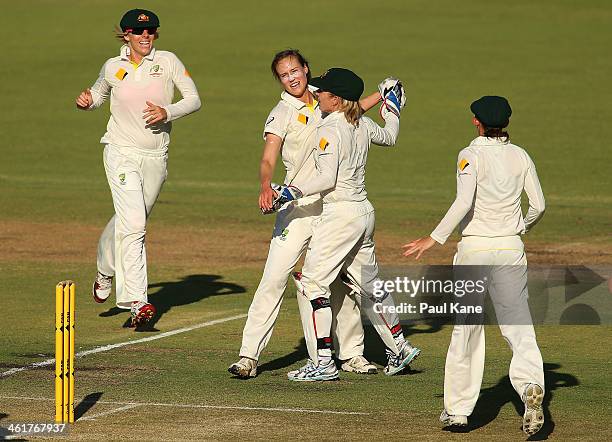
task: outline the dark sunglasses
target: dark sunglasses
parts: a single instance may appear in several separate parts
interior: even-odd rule
[[[157,27],[149,27],[147,28],[142,28],[128,29],[128,32],[132,33],[134,35],[142,35],[146,29],[149,35],[154,35],[157,31]]]

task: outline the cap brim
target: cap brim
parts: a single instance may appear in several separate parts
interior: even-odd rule
[[[324,89],[324,81],[322,77],[313,77],[309,82],[309,84],[320,90]]]

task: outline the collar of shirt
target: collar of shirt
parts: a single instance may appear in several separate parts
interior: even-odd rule
[[[281,92],[281,99],[289,104],[293,107],[299,110],[303,108],[308,106],[307,104],[295,97],[290,94],[286,91]],[[318,102],[313,98],[313,102],[314,108],[318,107]]]
[[[337,121],[341,118],[344,118],[344,113],[339,111],[335,111],[331,113],[326,115],[325,116],[325,117],[320,120],[317,126],[318,127],[327,126],[325,125],[330,125]]]
[[[509,140],[505,139],[484,137],[485,136],[480,136],[476,138],[470,143],[470,146],[484,146],[488,145],[489,146],[493,145],[496,146],[500,146],[509,144]]]
[[[125,44],[121,47],[120,51],[120,55],[123,60],[130,61],[130,50],[129,45]],[[156,49],[153,47],[150,52],[147,56],[143,57],[143,61],[145,59],[151,61],[154,59]]]

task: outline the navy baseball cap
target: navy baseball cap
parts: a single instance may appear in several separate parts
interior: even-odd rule
[[[498,96],[484,96],[470,104],[470,109],[477,119],[487,127],[492,128],[503,128],[508,126],[512,110],[508,101],[506,98]]]
[[[154,12],[143,9],[132,9],[124,14],[120,22],[120,26],[123,32],[125,32],[131,29],[144,28],[155,28],[159,27],[159,18]]]
[[[309,83],[320,90],[332,93],[337,96],[350,101],[358,101],[364,90],[364,83],[362,79],[353,72],[347,69],[341,68],[331,68],[320,76],[312,78]]]

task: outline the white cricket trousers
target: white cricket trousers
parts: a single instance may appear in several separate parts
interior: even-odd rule
[[[374,284],[378,277],[378,268],[375,253],[375,244],[373,238],[375,227],[375,218],[374,209],[368,200],[360,202],[340,202],[323,204],[322,216],[314,222],[314,230],[309,249],[306,256],[302,274],[303,295],[309,302],[309,312],[301,314],[305,338],[310,359],[318,365],[319,353],[323,356],[330,354],[332,314],[330,307],[330,287],[341,272],[345,272],[351,283],[356,286],[360,293],[356,295],[359,307],[363,305],[370,320],[386,346],[396,354],[400,353],[392,330],[401,328],[397,314],[376,314],[370,301],[374,296]],[[383,302],[393,305],[393,298],[389,294]]]
[[[531,322],[528,303],[527,272],[527,262],[522,241],[519,236],[489,238],[472,236],[463,238],[460,242],[454,260],[455,266],[494,266],[489,274],[488,292],[495,310],[501,332],[513,352],[509,370],[509,378],[515,390],[521,397],[527,384],[534,383],[544,388],[543,360],[537,344],[534,328]],[[444,392],[444,405],[447,412],[452,415],[471,415],[479,396],[483,376],[485,359],[485,334],[484,325],[454,325],[445,365]]]
[[[115,213],[106,226],[98,242],[97,267],[99,272],[108,276],[115,276],[116,286],[116,305],[121,308],[129,309],[133,301],[147,301],[147,268],[145,242],[146,222],[149,215],[167,177],[167,153],[157,153],[114,146],[109,144],[104,147],[104,165],[112,196]]]
[[[305,198],[284,206],[277,215],[268,255],[261,280],[252,300],[244,328],[240,356],[258,360],[262,352],[269,342],[282,302],[287,282],[297,263],[308,246],[313,231],[312,224],[321,215],[322,207],[321,199],[317,196]],[[363,354],[363,343],[364,335],[359,308],[355,304],[354,298],[345,295],[350,290],[337,280],[333,287],[334,296],[332,298],[335,320],[334,327],[337,357],[344,360]]]

